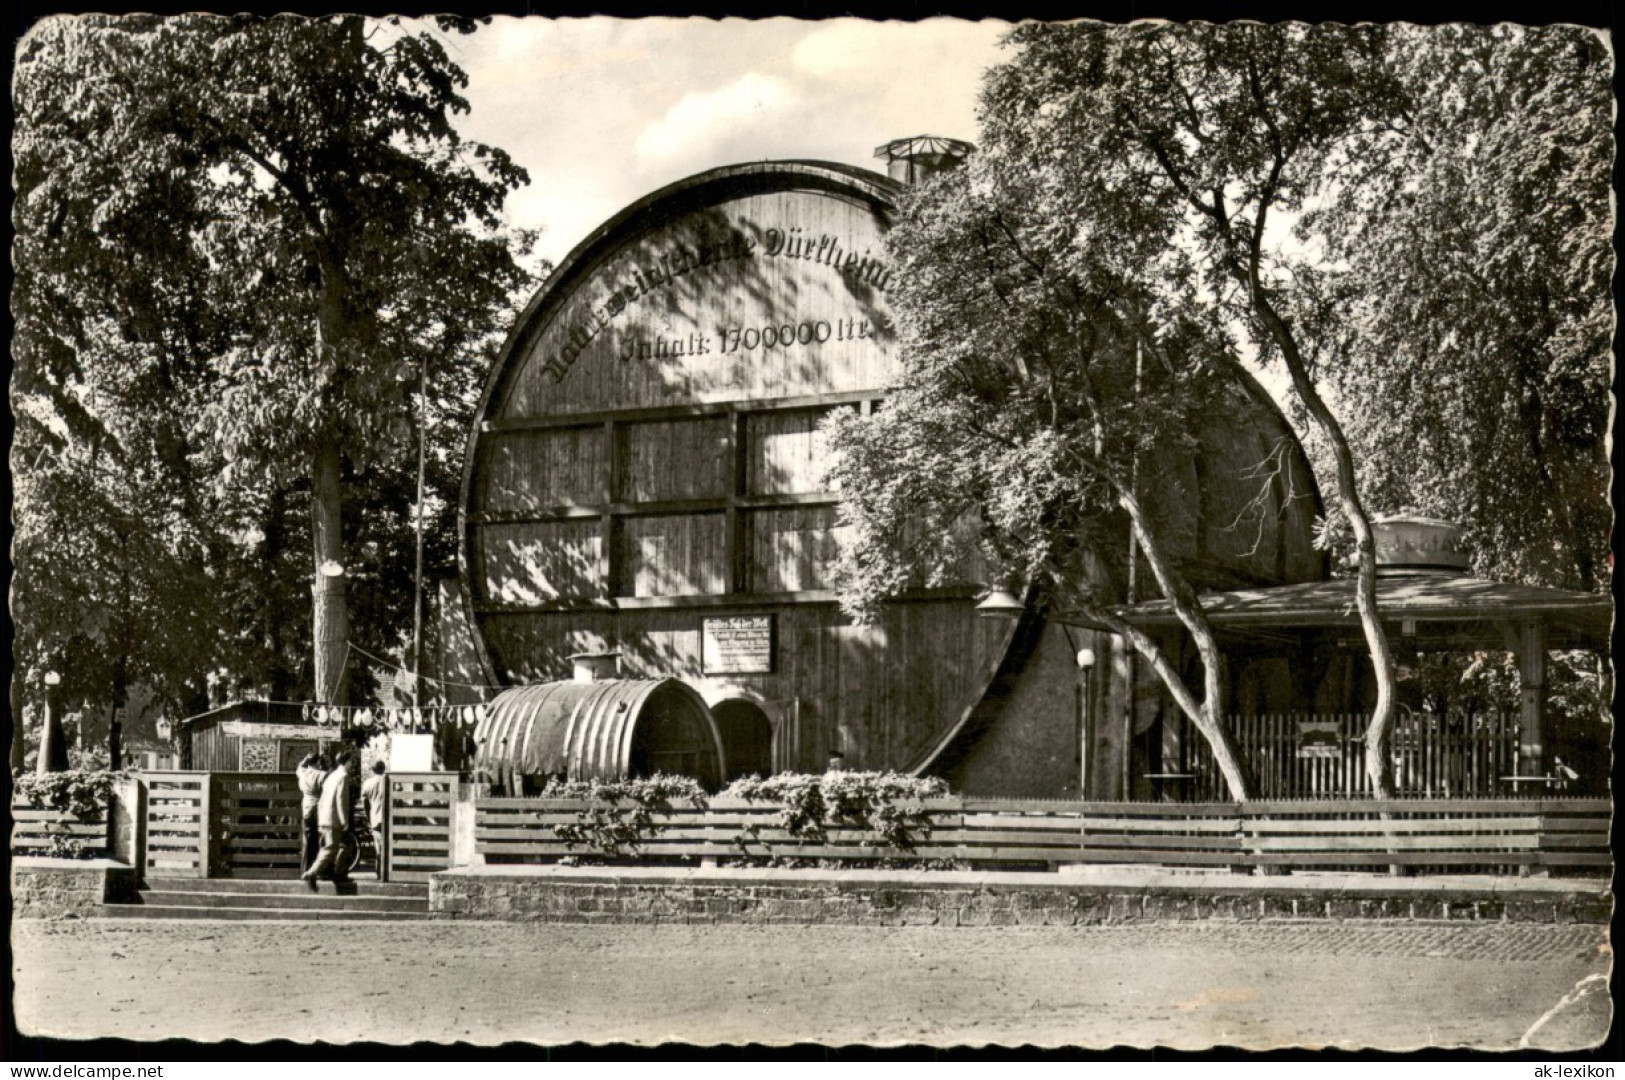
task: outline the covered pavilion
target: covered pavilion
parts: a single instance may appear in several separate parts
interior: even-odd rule
[[[1547,705],[1547,655],[1553,650],[1592,650],[1604,664],[1610,638],[1614,605],[1608,596],[1466,576],[1459,525],[1409,514],[1374,521],[1378,542],[1377,609],[1401,665],[1421,654],[1505,651],[1516,656],[1520,682],[1516,753],[1496,781],[1511,793],[1528,786],[1561,788],[1571,778],[1550,751],[1563,734],[1553,731]],[[1202,593],[1197,597],[1227,658],[1281,656],[1298,665],[1312,665],[1337,652],[1364,653],[1366,646],[1356,604],[1356,579],[1352,576],[1278,586]],[[1171,603],[1165,599],[1115,607],[1113,612],[1178,652],[1188,637]],[[1369,712],[1368,696],[1358,685],[1345,685],[1331,712]],[[1089,617],[1075,612],[1061,614],[1064,622],[1092,627]],[[1180,778],[1181,771],[1166,771],[1164,776]]]

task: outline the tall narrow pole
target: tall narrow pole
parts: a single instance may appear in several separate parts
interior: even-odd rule
[[[426,384],[426,356],[420,355],[419,374],[420,378],[418,418],[419,424],[417,489],[415,510],[416,538],[416,558],[414,588],[412,664],[412,697],[414,706],[422,706],[421,692],[423,587],[423,522],[426,455]]]
[[[1127,801],[1132,797],[1132,746],[1134,713],[1137,706],[1137,667],[1135,650],[1127,649],[1128,683],[1123,724],[1122,783],[1122,798]],[[1127,603],[1131,605],[1138,603],[1137,577],[1138,540],[1131,520],[1129,530],[1127,585]],[[1141,342],[1136,339],[1134,395],[1136,404],[1141,396],[1143,355]],[[1131,461],[1130,489],[1133,496],[1138,501],[1139,455],[1137,449]]]

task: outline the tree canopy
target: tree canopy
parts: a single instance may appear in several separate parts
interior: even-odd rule
[[[127,650],[106,649],[178,702],[217,669],[287,694],[333,696],[343,667],[352,606],[366,641],[387,648],[409,624],[418,372],[425,365],[432,394],[425,411],[440,453],[429,464],[429,563],[449,567],[458,448],[496,334],[531,279],[521,263],[529,239],[506,232],[499,218],[505,195],[527,179],[502,151],[460,138],[453,124],[467,79],[447,55],[441,35],[474,30],[472,21],[444,18],[436,31],[390,19],[197,16],[93,16],[43,21],[21,45],[15,85],[17,225],[13,402],[20,424],[12,455],[18,483],[18,637],[38,661],[57,663],[81,628],[128,609]],[[289,613],[308,606],[314,577],[318,626],[300,628]],[[342,564],[348,589],[324,588],[323,562]],[[299,659],[314,636],[323,643],[313,668]]]
[[[1359,609],[1379,691],[1366,754],[1376,792],[1387,792],[1396,665],[1376,611],[1374,542],[1363,483],[1389,501],[1410,463],[1395,432],[1427,428],[1427,399],[1413,418],[1383,426],[1384,408],[1403,413],[1410,382],[1447,367],[1466,381],[1475,345],[1495,336],[1507,364],[1532,332],[1550,343],[1521,362],[1527,372],[1583,339],[1588,351],[1550,378],[1533,423],[1528,393],[1508,407],[1521,424],[1481,415],[1415,480],[1421,494],[1444,489],[1489,441],[1524,438],[1523,458],[1506,476],[1563,469],[1555,428],[1590,437],[1603,392],[1594,359],[1605,345],[1607,303],[1594,285],[1607,257],[1575,233],[1608,215],[1589,187],[1583,215],[1538,196],[1563,174],[1574,189],[1603,182],[1595,140],[1574,148],[1575,124],[1553,126],[1544,149],[1517,146],[1512,118],[1489,124],[1489,108],[1462,108],[1457,100],[1512,94],[1510,81],[1463,75],[1472,47],[1517,50],[1521,41],[1413,27],[1024,24],[1007,37],[1012,57],[988,73],[981,102],[981,148],[965,169],[911,193],[892,239],[905,368],[895,407],[836,426],[845,458],[836,470],[849,522],[839,580],[847,605],[862,613],[905,584],[946,580],[960,539],[978,538],[1000,569],[1036,583],[1112,579],[1100,536],[1121,536],[1126,514],[1162,589],[1195,639],[1205,670],[1200,694],[1164,675],[1171,693],[1211,743],[1227,739],[1213,705],[1220,695],[1219,658],[1191,589],[1159,528],[1154,485],[1136,488],[1133,471],[1188,436],[1190,417],[1223,405],[1213,377],[1242,358],[1285,369],[1294,410],[1325,452],[1321,488],[1355,536]],[[1499,253],[1505,311],[1475,322],[1474,309],[1427,296],[1430,250],[1442,243],[1464,267],[1488,249]],[[1602,76],[1578,37],[1490,66],[1522,72],[1521,94],[1550,107]],[[1509,295],[1531,270],[1515,263],[1519,229],[1548,253],[1547,285],[1532,298]],[[1497,215],[1487,226],[1465,211],[1450,232],[1451,184],[1470,181]],[[1483,393],[1503,397],[1530,377],[1496,372]],[[1385,275],[1385,252],[1408,243],[1408,270]],[[1569,64],[1549,98],[1541,95],[1541,68]],[[1452,129],[1437,151],[1416,141],[1428,124]],[[1160,670],[1155,650],[1125,625],[1112,625]],[[1430,397],[1435,416],[1452,392],[1443,378]],[[1518,198],[1487,190],[1513,172]],[[1556,308],[1539,330],[1525,306]],[[1225,771],[1234,794],[1245,798],[1245,777]],[[1556,493],[1542,520],[1565,521]],[[1527,465],[1531,431],[1548,439]],[[1596,482],[1582,467],[1567,492]],[[1427,342],[1461,341],[1440,356]],[[1585,422],[1553,421],[1567,407]],[[1477,153],[1497,163],[1468,170]],[[1458,392],[1452,411],[1473,408]]]
[[[1480,575],[1586,590],[1605,587],[1610,523],[1606,442],[1612,328],[1610,168],[1613,159],[1611,65],[1597,33],[1577,27],[1452,26],[1395,28],[1391,64],[1406,88],[1404,114],[1351,149],[1320,209],[1304,218],[1303,232],[1324,238],[1326,259],[1342,268],[1330,281],[1338,314],[1325,368],[1356,446],[1366,488],[1379,506],[1413,508],[1466,524]]]

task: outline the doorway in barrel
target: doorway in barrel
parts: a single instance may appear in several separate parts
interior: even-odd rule
[[[771,723],[762,709],[750,701],[736,699],[717,703],[713,708],[713,713],[724,747],[727,781],[752,774],[766,776],[772,772],[771,750],[772,736]]]

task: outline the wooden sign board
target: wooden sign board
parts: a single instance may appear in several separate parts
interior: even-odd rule
[[[328,740],[337,738],[339,730],[338,724],[319,725],[313,724],[281,723],[237,720],[222,722],[220,726],[221,733],[228,736],[268,738],[297,738],[308,739],[317,738]]]
[[[1334,721],[1299,721],[1298,726],[1298,741],[1296,755],[1298,759],[1336,759],[1340,757],[1342,748],[1340,725]]]
[[[707,675],[736,674],[771,674],[774,670],[776,647],[776,616],[771,614],[709,617],[701,618],[702,671]]]
[[[390,736],[387,762],[389,769],[395,772],[433,772],[433,736],[426,734],[403,734],[397,733]]]

